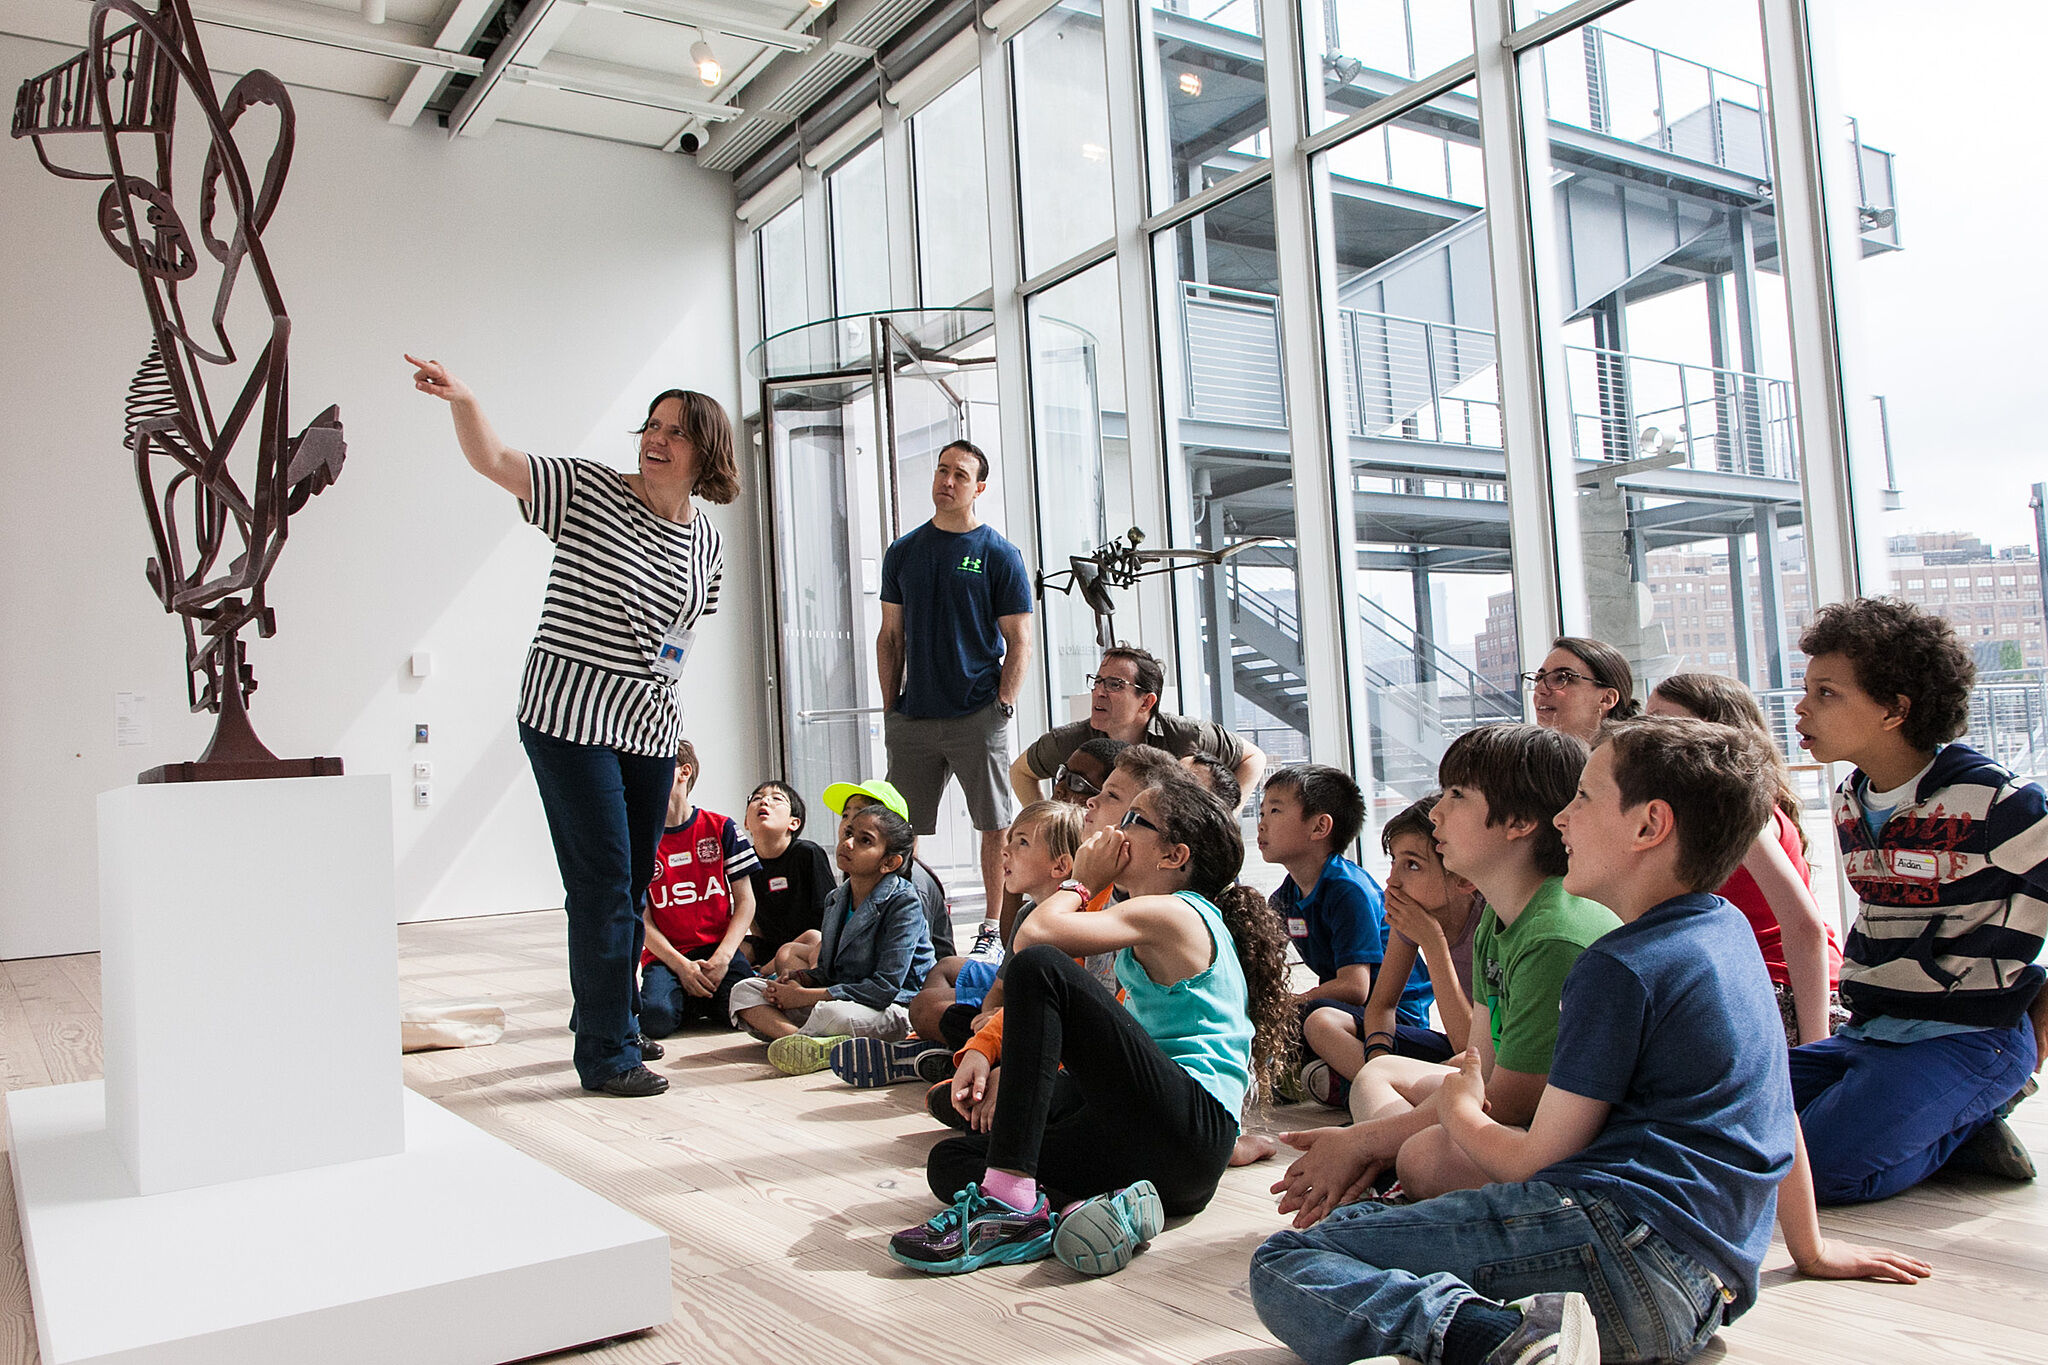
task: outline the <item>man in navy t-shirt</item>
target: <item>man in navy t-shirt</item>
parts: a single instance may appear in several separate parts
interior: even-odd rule
[[[921,835],[934,832],[939,801],[950,778],[958,779],[976,829],[981,832],[981,862],[988,907],[1000,906],[1001,849],[1012,808],[1006,777],[1009,764],[1009,722],[1029,664],[1032,588],[1018,549],[978,519],[974,503],[987,486],[987,456],[970,442],[956,441],[941,452],[933,474],[931,520],[893,542],[883,557],[878,666],[884,702],[889,781],[906,797],[912,824]]]

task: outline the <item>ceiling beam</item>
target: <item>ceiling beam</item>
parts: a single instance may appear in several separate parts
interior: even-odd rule
[[[458,0],[432,45],[436,50],[464,54],[505,0]],[[447,69],[426,65],[418,66],[392,107],[388,122],[401,127],[411,127],[447,78]]]
[[[806,53],[818,44],[819,38],[811,33],[793,31],[749,20],[717,7],[666,0],[586,0],[588,7],[696,29],[703,34],[720,34],[788,52]],[[811,14],[806,12],[800,19],[807,24]]]
[[[256,3],[215,3],[194,5],[194,19],[210,26],[296,41],[316,46],[432,66],[441,71],[478,71],[483,63],[458,53],[443,52],[392,35],[409,33],[424,38],[424,30],[397,23],[373,26],[348,13],[306,7]],[[300,14],[318,14],[321,22],[306,22]]]
[[[514,65],[536,66],[583,10],[583,0],[531,0],[511,34],[500,44],[484,68],[447,118],[448,137],[479,136],[494,124],[498,113],[517,83],[505,80]]]

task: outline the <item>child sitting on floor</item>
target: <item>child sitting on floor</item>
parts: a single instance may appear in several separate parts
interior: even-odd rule
[[[744,948],[751,962],[770,963],[785,945],[820,930],[825,902],[836,884],[830,859],[821,845],[801,836],[808,817],[803,799],[788,783],[772,779],[759,784],[749,796],[745,817],[746,829],[760,862],[752,877],[756,916]]]
[[[1295,995],[1300,1020],[1323,1009],[1341,1013],[1354,1022],[1361,1019],[1385,953],[1386,926],[1381,886],[1346,854],[1365,822],[1365,804],[1357,783],[1338,769],[1320,764],[1299,764],[1277,769],[1266,778],[1256,832],[1262,858],[1287,869],[1287,876],[1268,899],[1302,961],[1316,975],[1317,984]],[[1410,1026],[1427,1027],[1431,988],[1420,972],[1411,984],[1405,971],[1400,1015]],[[1296,1099],[1304,1097],[1297,1077],[1284,1080],[1281,1093]]]
[[[1340,1209],[1315,1229],[1276,1233],[1253,1255],[1252,1301],[1268,1328],[1313,1365],[1391,1354],[1448,1365],[1592,1365],[1605,1362],[1685,1362],[1754,1302],[1778,1187],[1794,1165],[1797,1134],[1773,997],[1743,917],[1715,894],[1767,818],[1773,791],[1768,760],[1756,736],[1699,721],[1655,718],[1610,724],[1559,824],[1570,850],[1569,891],[1612,906],[1622,925],[1582,952],[1564,983],[1556,1058],[1528,1129],[1499,1124],[1484,1111],[1489,1091],[1474,1051],[1440,1092],[1444,1130],[1489,1183],[1409,1206],[1368,1202]],[[1927,1270],[1913,1259],[1846,1246],[1801,1246],[1788,1224],[1788,1247],[1808,1274],[1913,1280]]]
[[[914,834],[907,820],[879,804],[861,808],[842,821],[837,860],[846,880],[829,898],[814,963],[770,977],[740,981],[730,996],[733,1017],[757,1037],[769,1040],[768,1061],[786,1075],[806,1074],[826,1067],[832,1046],[854,1035],[901,1038],[909,1032],[906,1004],[916,994],[934,959],[922,903],[900,873],[909,861]]]
[[[680,741],[665,828],[657,853],[656,869],[643,912],[644,946],[641,958],[640,1021],[642,1034],[651,1040],[672,1035],[685,1023],[707,1018],[729,1024],[729,996],[735,984],[754,975],[742,946],[752,928],[755,910],[751,873],[757,868],[756,851],[729,817],[692,805],[691,797],[700,769],[692,741]],[[643,1059],[663,1055],[642,1044]]]
[[[1811,893],[1805,836],[1799,821],[1803,806],[1780,754],[1775,765],[1776,796],[1770,823],[1760,832],[1743,861],[1718,892],[1748,917],[1775,990],[1790,1047],[1827,1038],[1847,1017],[1835,995],[1842,961],[1835,931]],[[1646,704],[1645,714],[1688,716],[1744,729],[1764,739],[1774,756],[1778,752],[1756,698],[1741,682],[1712,673],[1678,673],[1657,684]]]
[[[1285,981],[1284,935],[1261,896],[1233,884],[1244,850],[1235,817],[1206,792],[1178,777],[1138,794],[1116,829],[1093,833],[1076,860],[1077,879],[1043,901],[1020,930],[1007,981],[1004,1082],[989,1132],[945,1138],[931,1152],[926,1169],[933,1192],[949,1205],[939,1216],[892,1238],[891,1253],[899,1262],[933,1274],[1055,1256],[1076,1271],[1098,1275],[1122,1268],[1140,1244],[1158,1235],[1168,1214],[1193,1214],[1212,1198],[1238,1133],[1238,1114],[1253,1085],[1268,1083],[1284,1060],[1293,1012]],[[1117,974],[1129,997],[1122,1006],[1070,955],[1117,950]],[[1119,884],[1131,898],[1089,913],[1090,883]]]
[[[1558,1001],[1565,977],[1584,947],[1618,924],[1609,910],[1564,890],[1565,850],[1551,819],[1572,799],[1588,752],[1582,740],[1558,730],[1523,724],[1495,724],[1472,730],[1451,743],[1438,767],[1443,791],[1430,816],[1444,868],[1473,882],[1489,906],[1474,937],[1474,997],[1471,1039],[1497,1120],[1522,1126],[1530,1120],[1550,1066],[1558,1028]],[[1274,1188],[1301,1228],[1365,1193],[1391,1164],[1407,1197],[1420,1198],[1481,1183],[1483,1176],[1440,1130],[1436,1088],[1453,1070],[1403,1058],[1401,1068],[1413,1073],[1400,1089],[1358,1084],[1351,1095],[1355,1125],[1282,1135],[1284,1142],[1304,1152]]]
[[[2032,1179],[2033,1160],[2004,1119],[2038,1067],[2048,1035],[2048,996],[2038,958],[2048,929],[2048,810],[2043,791],[1955,739],[1966,729],[1975,664],[1946,621],[1898,599],[1860,599],[1822,608],[1801,637],[1800,648],[1810,656],[1797,713],[1802,744],[1816,760],[1856,765],[1832,799],[1844,873],[1860,899],[1841,974],[1841,995],[1853,1018],[1837,1035],[1793,1050],[1790,1073],[1822,1204],[1888,1198],[1948,1164],[2010,1179]]]
[[[1304,1020],[1304,1040],[1317,1056],[1302,1071],[1302,1087],[1313,1098],[1331,1107],[1345,1108],[1354,1078],[1370,1063],[1379,1083],[1401,1087],[1429,1075],[1376,1059],[1388,1057],[1439,1065],[1469,1045],[1472,1014],[1473,941],[1485,904],[1472,883],[1444,869],[1429,816],[1441,794],[1433,792],[1402,810],[1382,828],[1381,844],[1390,861],[1384,900],[1389,931],[1384,959],[1361,1019],[1344,1010],[1318,1008]],[[1442,1031],[1401,1021],[1398,1012],[1408,978],[1419,956],[1443,1023]]]

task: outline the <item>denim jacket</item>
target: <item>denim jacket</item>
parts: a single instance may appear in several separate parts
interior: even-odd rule
[[[869,897],[849,912],[850,888],[842,883],[829,896],[823,916],[816,980],[827,985],[830,998],[851,1001],[876,1010],[911,1000],[936,962],[922,900],[906,880],[893,872],[882,879]]]

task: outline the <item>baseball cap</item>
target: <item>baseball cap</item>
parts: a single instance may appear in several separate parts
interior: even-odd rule
[[[834,815],[841,814],[848,798],[856,794],[865,796],[875,801],[905,820],[909,819],[907,801],[893,785],[885,780],[876,779],[861,783],[840,782],[828,786],[822,796],[823,803]]]

